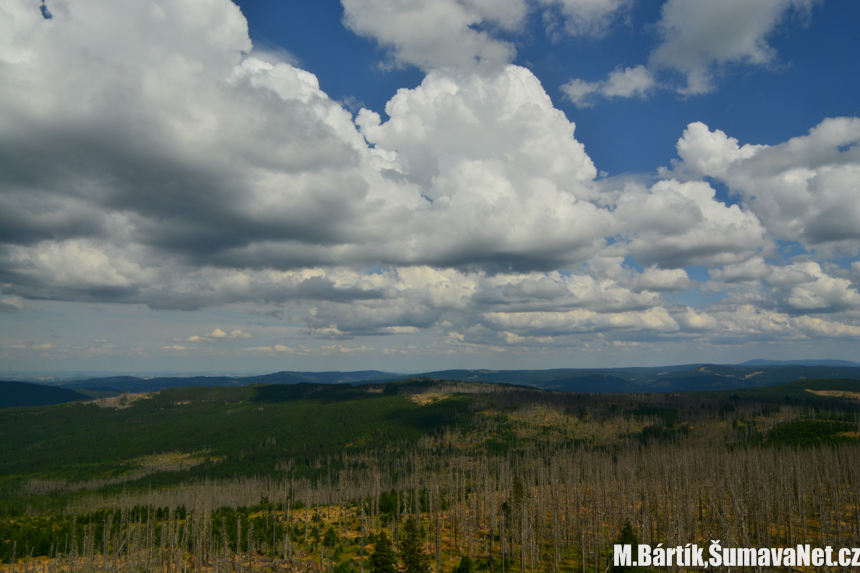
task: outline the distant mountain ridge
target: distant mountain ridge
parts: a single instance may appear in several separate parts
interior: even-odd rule
[[[860,367],[860,363],[844,360],[823,359],[817,360],[813,359],[797,360],[790,360],[780,361],[761,359],[753,359],[737,365],[738,366],[785,366],[792,365],[815,366],[848,367]]]
[[[713,391],[760,387],[787,383],[802,379],[837,379],[860,380],[860,364],[849,366],[830,366],[796,365],[776,363],[768,365],[725,365],[695,364],[659,367],[640,367],[597,369],[511,370],[505,371],[475,370],[451,370],[428,373],[420,376],[424,377],[465,381],[478,381],[527,385],[545,389],[573,392],[613,393],[620,392],[666,392]]]
[[[202,376],[194,377],[162,377],[145,380],[133,377],[117,377],[79,381],[62,385],[74,389],[110,388],[115,390],[132,392],[155,391],[170,387],[201,386],[236,386],[254,384],[294,384],[298,383],[355,384],[421,378],[500,383],[530,386],[545,389],[573,392],[613,393],[622,392],[673,392],[751,388],[791,382],[805,378],[836,378],[860,380],[860,364],[840,360],[840,365],[817,365],[816,361],[804,361],[800,364],[788,364],[772,361],[762,365],[754,361],[746,365],[723,365],[693,364],[653,367],[634,367],[599,369],[497,370],[447,370],[408,375],[373,370],[349,372],[279,372],[261,376],[235,377]]]
[[[122,392],[143,392],[156,391],[173,387],[210,386],[241,386],[255,384],[285,384],[310,383],[337,384],[399,379],[403,379],[404,375],[372,370],[365,371],[341,372],[292,372],[286,371],[263,375],[242,377],[238,376],[204,376],[140,378],[132,376],[119,376],[103,378],[94,378],[60,384],[62,387],[74,389],[109,389]]]
[[[123,392],[155,392],[170,388],[193,387],[231,387],[258,384],[367,384],[419,378],[508,384],[577,393],[621,393],[625,392],[652,393],[753,389],[805,379],[831,379],[860,380],[860,363],[837,360],[810,360],[784,361],[753,360],[737,365],[692,364],[656,367],[633,367],[598,369],[581,369],[573,368],[538,370],[446,370],[407,375],[374,370],[346,372],[296,372],[286,371],[256,376],[207,376],[142,378],[133,376],[115,376],[74,381],[52,386],[18,383],[31,388],[22,390],[23,386],[0,386],[1,407],[50,404],[86,399],[90,396],[114,395]],[[10,397],[25,392],[30,396],[46,396],[57,390],[50,398],[29,398],[15,403]],[[49,399],[55,401],[37,402]]]

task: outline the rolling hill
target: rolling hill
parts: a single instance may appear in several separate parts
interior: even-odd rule
[[[89,396],[70,389],[22,382],[0,381],[0,409],[13,407],[42,406],[58,404],[69,402],[90,400]]]

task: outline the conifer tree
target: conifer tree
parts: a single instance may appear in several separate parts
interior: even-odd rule
[[[639,540],[633,528],[629,518],[625,522],[622,528],[619,536],[615,542],[616,544],[625,545],[630,545],[635,548],[639,545]],[[613,565],[612,571],[616,573],[625,573],[629,571],[635,571],[640,569],[629,566],[620,565]]]
[[[463,556],[458,566],[454,568],[454,573],[473,573],[474,570],[474,566],[472,561],[468,555]]]
[[[401,559],[403,563],[404,573],[430,573],[430,569],[429,556],[423,552],[421,536],[418,524],[414,516],[410,516],[405,523],[400,544]]]
[[[383,530],[379,535],[374,546],[374,552],[370,557],[371,573],[396,573],[395,564],[396,558],[391,541]]]

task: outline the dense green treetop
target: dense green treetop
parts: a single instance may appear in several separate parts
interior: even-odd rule
[[[395,563],[396,559],[392,544],[386,533],[384,531],[380,533],[374,546],[374,552],[370,557],[371,573],[396,573]]]
[[[406,521],[403,528],[403,535],[400,544],[401,559],[403,564],[404,573],[430,573],[429,556],[423,552],[420,529],[414,516],[410,516]]]

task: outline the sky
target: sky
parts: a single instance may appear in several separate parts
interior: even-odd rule
[[[317,2],[228,0],[0,0],[0,373],[245,373],[374,369],[405,373],[456,368],[518,369],[742,362],[751,359],[856,359],[860,352],[860,3],[834,0],[324,0]]]

